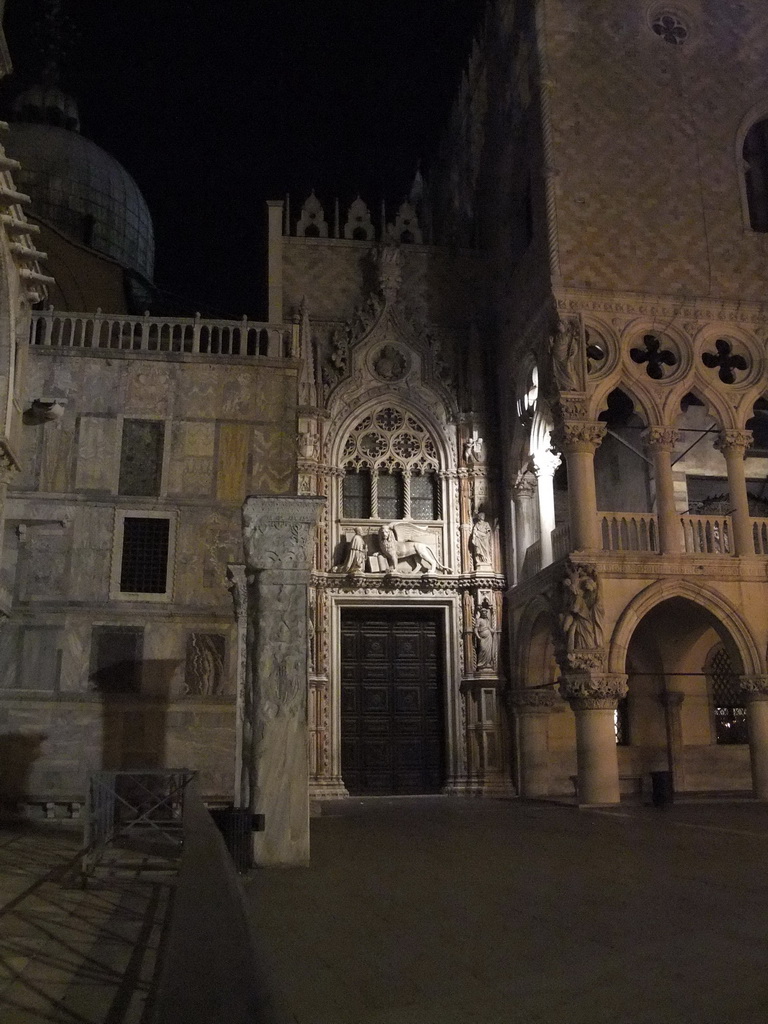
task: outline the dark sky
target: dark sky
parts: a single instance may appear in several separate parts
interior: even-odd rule
[[[63,0],[63,6],[75,29],[63,65],[62,80],[79,99],[83,133],[114,155],[137,180],[153,215],[157,244],[156,282],[188,300],[184,308],[222,315],[263,315],[263,258],[266,200],[291,193],[294,213],[313,186],[330,214],[336,194],[344,207],[359,193],[377,212],[383,195],[390,209],[406,195],[419,157],[427,166],[438,144],[486,0]],[[5,89],[17,88],[39,61],[28,17],[44,0],[7,0],[6,29],[16,73]]]

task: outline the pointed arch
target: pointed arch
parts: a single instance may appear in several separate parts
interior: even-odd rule
[[[609,653],[609,668],[611,672],[624,673],[629,643],[636,628],[649,611],[662,602],[672,598],[683,598],[700,607],[715,617],[727,630],[739,652],[745,674],[762,674],[765,670],[764,658],[749,628],[734,605],[716,590],[700,581],[676,578],[668,578],[655,582],[636,595],[618,619],[611,639]]]

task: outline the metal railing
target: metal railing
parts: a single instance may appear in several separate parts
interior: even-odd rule
[[[147,314],[141,316],[59,312],[52,309],[34,315],[31,322],[30,345],[45,348],[179,354],[183,353],[222,357],[234,356],[280,358],[294,358],[298,356],[298,325],[274,325],[242,319],[238,321],[195,318],[154,317]]]
[[[187,769],[159,770],[101,771],[90,773],[86,807],[84,845],[87,851],[83,859],[83,874],[91,873],[103,856],[108,845],[135,838],[149,839],[157,850],[172,856],[180,852],[182,840],[182,820],[185,790],[195,773]]]
[[[629,551],[657,553],[659,549],[657,516],[651,513],[599,512],[603,549],[613,551]]]

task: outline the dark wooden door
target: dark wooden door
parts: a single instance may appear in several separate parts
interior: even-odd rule
[[[438,792],[443,782],[443,727],[440,618],[438,613],[429,611],[395,611],[347,610],[342,612],[342,683],[341,706],[342,777],[351,794],[393,794]]]

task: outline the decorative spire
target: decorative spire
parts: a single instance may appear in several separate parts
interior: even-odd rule
[[[37,15],[35,29],[37,59],[27,79],[32,79],[33,84],[17,96],[12,106],[12,115],[15,120],[55,125],[79,132],[79,115],[76,101],[61,88],[62,70],[75,34],[74,24],[64,12],[61,0],[42,0],[42,6]]]

